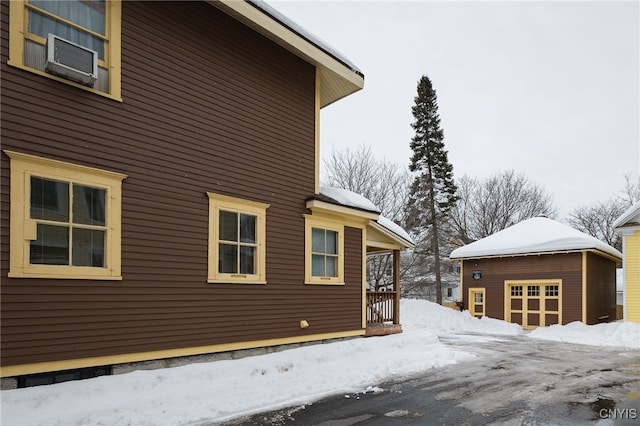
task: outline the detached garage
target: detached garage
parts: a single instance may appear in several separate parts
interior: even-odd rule
[[[616,320],[616,266],[621,262],[622,253],[597,239],[556,221],[543,217],[536,217],[519,223],[478,241],[454,250],[449,257],[453,260],[459,260],[461,264],[461,282],[463,305],[476,317],[486,316],[520,324],[525,328],[532,328],[581,321],[587,324]]]

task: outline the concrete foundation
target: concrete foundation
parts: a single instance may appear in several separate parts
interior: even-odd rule
[[[5,390],[16,389],[17,387],[17,379],[15,378],[1,378],[0,381],[0,388],[1,390]]]
[[[352,339],[357,337],[349,337],[347,338],[341,338],[289,344],[247,349],[225,352],[197,355],[146,361],[118,364],[112,365],[112,374],[123,374],[139,370],[150,370],[175,367],[196,363],[213,362],[223,360],[240,359],[248,357],[262,355],[301,347]]]

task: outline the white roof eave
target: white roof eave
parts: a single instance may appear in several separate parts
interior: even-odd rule
[[[377,230],[405,249],[414,248],[415,244],[411,240],[407,240],[406,237],[400,235],[393,230],[385,226],[377,221],[371,220],[369,225],[373,228]]]
[[[324,107],[357,91],[361,90],[364,86],[364,75],[357,67],[342,54],[317,37],[308,32],[291,20],[261,0],[240,1],[236,0],[206,0],[211,4],[280,45],[294,54],[317,67],[320,71],[321,81],[321,100],[320,107]]]
[[[620,216],[613,222],[612,227],[615,229],[631,223],[634,224],[640,224],[640,201],[630,207]]]

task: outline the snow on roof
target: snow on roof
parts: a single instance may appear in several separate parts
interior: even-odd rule
[[[622,255],[618,250],[595,238],[559,222],[543,217],[535,217],[521,222],[475,242],[459,248],[451,253],[450,258],[455,259],[539,253],[548,252],[581,250],[588,249],[596,249],[621,260]]]
[[[320,190],[320,194],[330,198],[339,204],[350,207],[371,212],[380,213],[380,209],[364,196],[345,189],[333,187],[322,187]]]
[[[619,217],[613,222],[612,227],[617,228],[632,222],[636,223],[640,222],[640,201],[629,208]]]
[[[328,198],[341,205],[371,212],[380,213],[380,209],[364,196],[345,189],[333,187],[320,187],[320,193],[321,195]],[[380,215],[376,221],[378,224],[412,245],[414,244],[413,240],[404,229],[389,219],[381,215]]]
[[[405,240],[413,245],[416,245],[410,236],[403,228],[384,216],[380,215],[377,221],[378,224]]]
[[[248,3],[252,5],[265,14],[276,20],[281,24],[286,27],[326,53],[346,66],[352,71],[360,76],[364,76],[361,70],[356,66],[343,54],[327,43],[311,33],[262,0],[248,0]]]

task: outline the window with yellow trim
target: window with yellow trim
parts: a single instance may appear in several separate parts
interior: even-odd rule
[[[121,0],[66,0],[62,1],[48,0],[15,0],[10,2],[10,31],[9,64],[80,87],[120,99],[121,91],[120,63],[121,59]],[[98,59],[98,68],[97,79],[91,88],[79,82],[74,82],[73,78],[56,76],[47,69],[47,46],[50,33],[71,44],[75,44],[96,52]]]
[[[208,282],[233,283],[247,283],[262,284],[266,283],[266,211],[269,205],[262,203],[212,193],[208,193],[210,222],[209,229],[209,253]]]
[[[125,175],[117,173],[10,151],[4,151],[11,159],[11,214],[10,277],[105,279],[121,279],[121,185]]]
[[[306,216],[305,237],[305,283],[310,284],[344,284],[344,227],[340,222]]]

